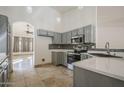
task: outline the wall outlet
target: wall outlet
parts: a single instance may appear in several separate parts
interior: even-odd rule
[[[42,62],[45,62],[45,58],[42,58]]]

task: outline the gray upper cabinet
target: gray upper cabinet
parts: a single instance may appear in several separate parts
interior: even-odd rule
[[[79,28],[78,32],[78,36],[79,35],[85,34],[84,33],[83,27],[81,28]]]
[[[61,44],[61,33],[54,32],[53,43],[54,44]]]
[[[62,44],[67,44],[67,33],[62,33]]]
[[[83,28],[85,36],[85,42],[88,43],[95,43],[95,31],[92,25],[90,25],[83,27]]]
[[[78,35],[83,35],[84,33],[85,37],[85,42],[88,43],[95,43],[95,27],[92,25],[88,25],[83,27],[67,32],[63,33],[59,33],[45,30],[40,29],[37,31],[37,35],[40,36],[52,37],[53,39],[53,44],[71,44],[71,38]]]
[[[72,32],[72,37],[78,35],[78,33],[79,29],[76,29],[70,32]]]
[[[53,37],[54,36],[54,32],[45,30],[39,29],[37,31],[37,35],[40,36]]]
[[[72,37],[71,33],[72,35],[71,30],[70,32],[66,32],[67,38],[66,42],[67,41],[66,43],[68,44],[71,44],[71,37]]]
[[[54,36],[54,32],[49,31],[48,30],[47,35],[53,37]]]
[[[37,30],[37,35],[40,36],[47,36],[47,31],[40,29]]]

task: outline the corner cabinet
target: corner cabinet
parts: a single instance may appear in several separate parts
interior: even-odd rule
[[[66,32],[67,38],[66,37],[66,42],[67,44],[71,44],[71,40],[72,36],[71,30],[70,32]]]
[[[62,44],[67,44],[67,33],[65,32],[66,33],[62,33]]]
[[[61,44],[61,37],[62,39],[61,33],[54,32],[53,41],[52,39],[53,44]]]
[[[65,52],[52,52],[52,64],[57,65],[62,65],[67,66],[67,53]]]

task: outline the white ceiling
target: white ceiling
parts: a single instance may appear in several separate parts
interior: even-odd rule
[[[77,7],[78,6],[50,6],[53,8],[58,11],[58,12],[63,13],[67,12]]]

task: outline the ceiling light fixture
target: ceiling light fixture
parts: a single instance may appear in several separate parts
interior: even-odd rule
[[[61,22],[61,18],[59,17],[56,18],[57,22]]]
[[[31,6],[27,6],[27,11],[29,14],[32,13],[32,7]]]

